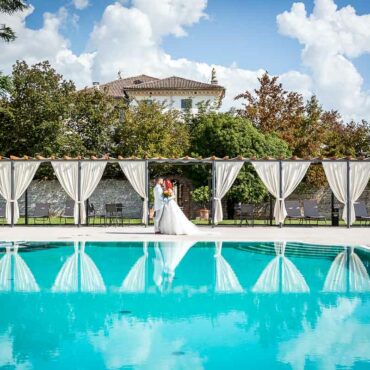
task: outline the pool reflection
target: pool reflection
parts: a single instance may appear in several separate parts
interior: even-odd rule
[[[29,292],[37,292],[40,290],[38,285],[31,271],[25,262],[19,254],[19,246],[16,244],[11,246],[10,245],[5,247],[5,252],[4,256],[0,259],[0,291]]]
[[[87,254],[85,251],[85,242],[74,242],[74,251],[73,255],[69,256],[56,277],[52,290],[54,292],[89,292],[94,293],[105,292],[106,290],[103,279],[100,272],[91,258]]]
[[[137,248],[138,243],[132,248],[101,248],[94,243],[74,242],[72,255],[68,246],[60,249],[60,259],[62,263],[50,289],[41,281],[42,290],[58,293],[104,293],[108,290],[112,292],[149,294],[167,292],[179,293],[189,291],[196,293],[236,294],[251,293],[280,294],[307,293],[311,291],[309,285],[317,292],[356,293],[370,292],[370,277],[365,265],[353,247],[344,247],[335,257],[326,253],[316,255],[315,259],[308,260],[303,257],[284,242],[275,242],[269,246],[264,245],[259,249],[247,252],[243,250],[238,251],[227,243],[219,242],[207,243],[206,249],[192,241],[167,241],[169,242],[142,243],[141,248]],[[40,288],[26,260],[19,254],[27,251],[24,256],[33,256],[32,250],[16,245],[3,245],[3,255],[0,259],[0,292],[39,292]],[[47,265],[33,262],[36,267],[36,277],[41,274],[40,270],[47,271],[48,277],[52,273]],[[107,285],[103,278],[106,273],[109,281],[113,269],[115,274],[121,276],[119,285],[110,281]],[[107,258],[111,258],[115,266],[107,269]],[[180,280],[176,277],[178,269],[182,271]],[[309,275],[309,284],[301,271]],[[316,274],[310,274],[311,269],[318,270]],[[321,261],[319,265],[315,265],[316,261]],[[308,268],[307,260],[312,266]],[[274,252],[274,258],[269,257]],[[208,247],[213,244],[213,249]]]
[[[216,278],[215,291],[218,293],[240,293],[244,291],[244,290],[240,284],[238,279],[234,271],[230,265],[222,255],[222,242],[216,242],[215,253],[214,257],[216,262]]]
[[[146,265],[148,257],[148,243],[144,241],[143,246],[143,254],[136,262],[132,267],[127,275],[123,281],[121,286],[119,290],[122,292],[133,292],[137,293],[145,291],[146,269]]]
[[[275,242],[274,245],[276,256],[266,267],[261,274],[258,279],[252,290],[256,293],[275,293],[279,292],[286,293],[306,293],[310,290],[302,274],[292,262],[285,256],[286,242]]]
[[[363,292],[370,292],[370,280],[366,269],[359,256],[355,252],[353,247],[350,248],[346,248],[340,253],[335,258],[326,277],[323,289],[324,292],[352,292],[356,293]]]
[[[80,369],[106,368],[173,369],[228,369],[231,357],[235,368],[306,369],[365,368],[369,366],[370,326],[369,255],[361,249],[343,248],[323,249],[322,253],[313,251],[314,247],[281,242],[271,243],[196,243],[183,241],[176,243],[172,242],[115,244],[83,243],[59,244],[54,248],[7,246],[1,249],[0,270],[0,308],[0,367],[48,369],[74,368],[77,362]],[[37,294],[22,293],[36,290]]]

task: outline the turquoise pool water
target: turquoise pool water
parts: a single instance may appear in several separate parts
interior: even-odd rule
[[[327,247],[288,243],[208,243],[168,242],[161,243],[24,243],[18,247],[4,243],[0,249],[0,368],[13,369],[287,369],[370,369],[370,254],[359,248]]]

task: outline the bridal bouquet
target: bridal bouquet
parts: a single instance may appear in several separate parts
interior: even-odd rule
[[[163,191],[163,196],[165,200],[168,199],[169,199],[173,196],[173,192],[172,189],[167,189]]]

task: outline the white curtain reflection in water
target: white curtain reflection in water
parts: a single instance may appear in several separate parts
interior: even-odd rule
[[[0,291],[11,291],[12,289],[17,292],[37,292],[40,290],[33,275],[31,271],[25,262],[22,258],[18,253],[18,246],[16,245],[11,247],[7,246],[4,256],[0,259]]]
[[[276,256],[265,268],[258,279],[252,290],[253,292],[262,293],[275,293],[280,291],[284,293],[304,293],[309,292],[309,288],[302,274],[297,268],[285,255],[286,242],[275,242],[274,245]]]
[[[156,243],[154,248],[155,254],[155,258],[153,261],[154,266],[153,279],[158,288],[162,288],[164,281],[171,283],[175,277],[175,273],[176,269],[189,250],[195,243],[194,241],[172,241],[170,242],[162,242]]]
[[[225,259],[222,255],[222,242],[216,242],[215,253],[214,257],[216,266],[216,280],[215,291],[219,293],[239,293],[243,292],[243,288],[242,288],[236,275],[229,263]]]
[[[120,292],[144,292],[145,288],[146,264],[148,256],[148,243],[144,241],[143,250],[143,255],[138,259],[134,265],[130,270],[123,282],[120,288]]]
[[[91,293],[105,292],[106,288],[100,272],[94,262],[85,252],[85,242],[74,242],[74,252],[72,256],[68,257],[58,274],[51,291],[58,292],[75,292],[79,291],[84,292],[93,292]]]
[[[358,255],[354,251],[354,247],[349,248],[345,248],[343,252],[339,253],[334,260],[330,268],[324,283],[323,292],[370,292],[370,278],[364,265]]]

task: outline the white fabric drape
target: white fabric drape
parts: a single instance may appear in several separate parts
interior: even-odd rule
[[[285,206],[285,199],[292,193],[302,180],[305,175],[310,164],[309,162],[282,162],[282,185],[281,198],[280,195],[280,177],[279,162],[275,161],[276,162],[253,162],[253,165],[258,175],[268,190],[276,199],[274,211],[274,215],[276,223],[283,223],[287,215],[287,212]]]
[[[335,196],[344,205],[342,217],[346,224],[352,224],[356,219],[354,204],[363,192],[370,178],[370,162],[350,162],[350,200],[350,220],[347,220],[347,163],[334,161],[332,162],[323,162],[324,169],[329,185]]]
[[[142,222],[146,224],[147,223],[148,205],[147,207],[148,201],[148,196],[146,186],[146,168],[145,161],[137,161],[127,162],[121,161],[119,164],[126,177],[134,189],[143,199]]]
[[[64,190],[69,196],[71,198],[75,201],[74,212],[74,221],[76,225],[78,222],[78,162],[71,162],[68,161],[64,162],[51,162],[55,173],[58,180]]]
[[[80,208],[80,217],[81,223],[86,223],[86,216],[85,201],[89,198],[96,188],[103,174],[107,162],[98,161],[88,162],[81,162],[81,198],[78,202],[78,162],[65,162],[59,161],[57,162],[51,162],[56,175],[61,185],[67,194],[75,201],[74,212],[74,220],[75,224],[78,224],[78,211]]]
[[[81,204],[80,202],[81,223],[86,223],[86,215],[85,202],[92,194],[95,190],[99,183],[103,175],[106,166],[106,162],[99,161],[93,162],[82,162],[81,165]]]
[[[216,186],[214,198],[214,222],[216,225],[223,220],[223,213],[221,200],[229,190],[234,182],[240,171],[244,163],[242,162],[215,162],[215,168]]]
[[[14,224],[16,224],[19,218],[19,209],[18,200],[22,195],[29,185],[33,178],[39,166],[39,162],[14,162],[14,199],[11,199],[11,162],[7,161],[2,161],[0,164],[0,193],[6,201],[6,210],[5,214],[7,223],[11,225],[11,203],[14,202]]]
[[[216,264],[216,280],[215,291],[218,293],[241,293],[244,291],[234,271],[231,266],[222,255],[222,242],[216,242],[215,254],[214,256]]]

